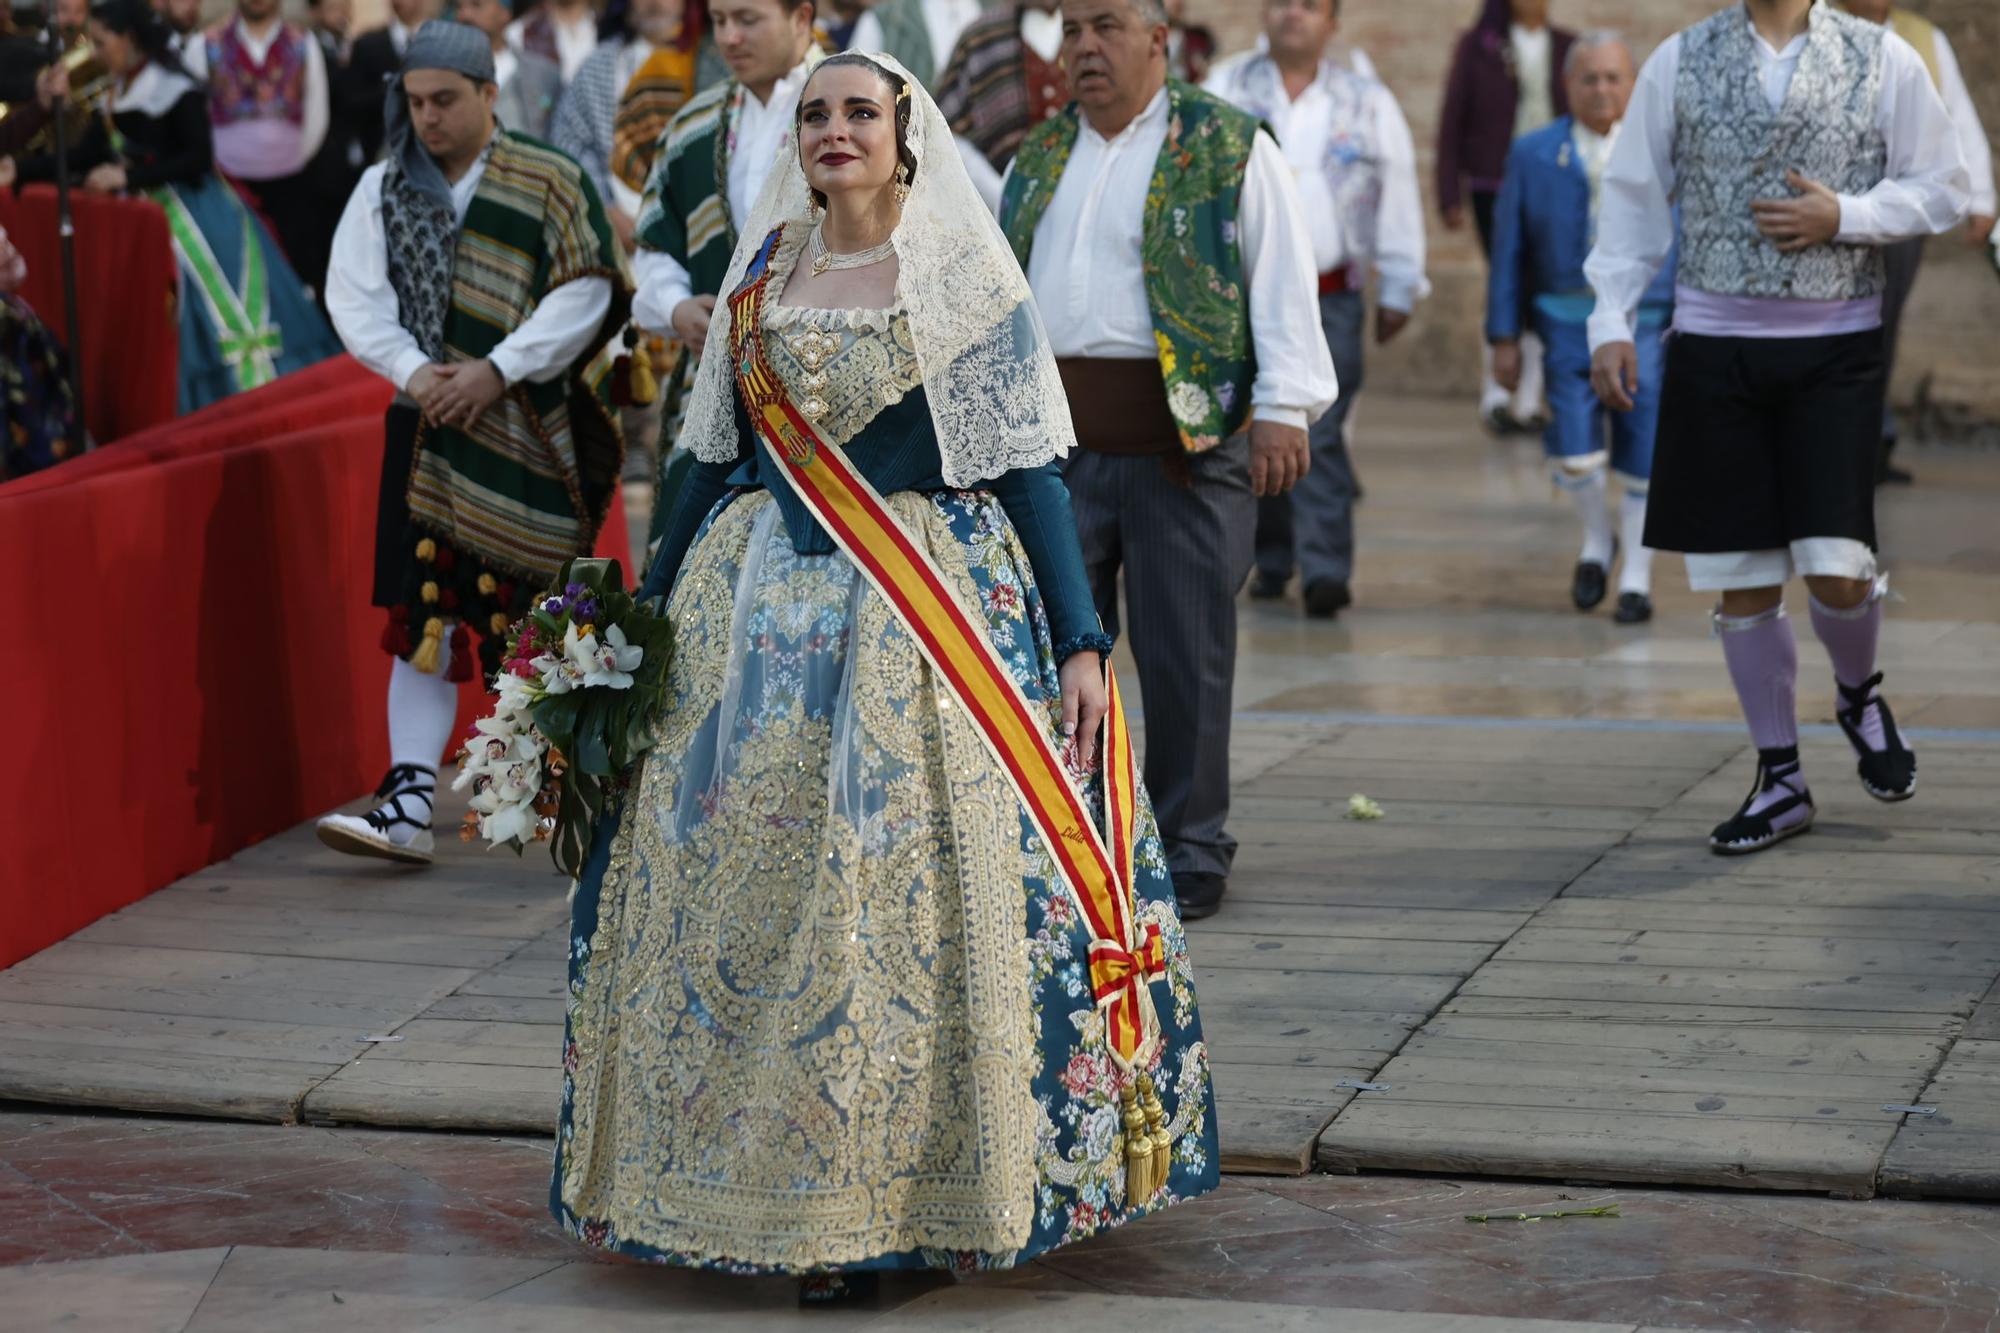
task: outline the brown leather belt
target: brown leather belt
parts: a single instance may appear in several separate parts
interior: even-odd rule
[[[1164,380],[1159,362],[1153,358],[1058,358],[1057,367],[1064,385],[1080,447],[1095,452],[1128,456],[1173,456],[1183,451],[1178,428],[1168,408]]]

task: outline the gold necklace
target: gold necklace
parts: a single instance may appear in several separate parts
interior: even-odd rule
[[[811,258],[810,265],[813,276],[820,276],[831,270],[863,268],[884,262],[894,254],[894,233],[878,245],[862,251],[850,253],[837,253],[829,250],[824,239],[823,222],[815,226],[810,238]]]

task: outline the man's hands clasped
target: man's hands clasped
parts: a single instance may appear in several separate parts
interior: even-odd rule
[[[446,365],[433,363],[418,370],[410,379],[405,391],[417,402],[424,415],[436,424],[467,430],[506,392],[506,383],[491,362],[483,359]]]

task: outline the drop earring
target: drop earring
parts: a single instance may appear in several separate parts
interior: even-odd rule
[[[909,171],[906,164],[898,164],[893,192],[899,207],[906,205],[911,193],[911,187],[909,183]]]

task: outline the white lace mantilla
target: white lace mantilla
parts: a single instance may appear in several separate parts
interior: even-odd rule
[[[1076,443],[1066,398],[1027,280],[993,217],[965,172],[942,115],[924,87],[886,54],[871,57],[904,80],[913,103],[908,145],[919,166],[893,240],[899,263],[897,306],[906,312],[914,350],[938,438],[943,479],[959,488],[1064,457]],[[809,228],[806,185],[794,131],[742,231],[722,289],[733,293],[754,255],[774,228],[787,226],[789,241]],[[730,357],[720,353],[702,358],[679,443],[704,462],[725,463],[738,456]],[[725,349],[731,344],[731,317],[726,300],[716,306],[708,337],[710,349]]]

